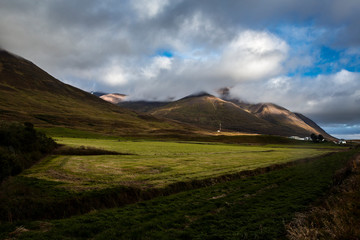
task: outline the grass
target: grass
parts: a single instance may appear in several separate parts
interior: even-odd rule
[[[351,151],[338,153],[312,161],[260,175],[228,182],[204,188],[193,190],[130,205],[120,208],[98,211],[84,215],[61,220],[36,222],[20,222],[16,224],[3,226],[4,230],[2,237],[7,237],[10,232],[19,239],[284,239],[286,235],[285,224],[291,220],[296,212],[304,211],[313,202],[323,196],[333,183],[334,175],[338,169],[342,168],[355,153]]]
[[[82,214],[94,209],[98,209],[124,205],[136,202],[142,199],[150,199],[157,196],[166,195],[253,175],[262,173],[272,170],[271,165],[291,162],[300,159],[314,157],[338,149],[318,149],[313,146],[306,148],[301,145],[291,145],[251,146],[216,143],[190,142],[130,141],[96,138],[70,138],[58,137],[57,142],[66,144],[70,151],[80,155],[57,155],[49,156],[28,170],[4,183],[0,189],[0,220],[11,221],[22,219],[62,218],[77,214]],[[109,151],[113,154],[117,152],[124,154],[129,153],[134,155],[103,155],[85,156],[89,151],[99,153]]]
[[[133,154],[131,155],[61,156],[49,157],[32,168],[24,172],[23,176],[56,182],[67,189],[79,191],[109,188],[119,186],[134,186],[140,188],[161,188],[173,183],[198,180],[260,168],[275,164],[280,164],[303,158],[310,158],[333,151],[333,149],[298,148],[278,145],[266,146],[245,146],[222,144],[143,141],[127,141],[81,138],[57,138],[57,142],[73,147],[87,146],[112,151]]]
[[[359,204],[360,198],[360,167],[360,154],[356,157],[358,158],[353,160],[352,174],[339,185],[333,188],[329,196],[319,204],[317,204],[308,211],[301,213],[297,213],[295,218],[290,223],[286,225],[287,233],[288,238],[292,240],[305,240],[328,239],[360,239],[360,224],[359,220],[360,212]]]
[[[83,138],[102,139],[117,139],[116,137],[99,133],[92,132],[76,129],[67,128],[61,127],[41,128],[37,128],[37,129],[43,132],[48,136],[53,137],[58,137],[77,138]]]

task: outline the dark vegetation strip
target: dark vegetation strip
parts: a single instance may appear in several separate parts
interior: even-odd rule
[[[63,145],[59,145],[52,153],[52,154],[57,155],[135,155],[131,153],[122,153],[114,151],[104,150],[106,149],[101,149],[93,147],[84,146],[76,147],[72,147]]]
[[[162,134],[155,137],[151,135],[141,135],[134,137],[122,136],[126,139],[145,139],[157,141],[161,140],[168,141],[183,141],[206,142],[217,142],[233,144],[245,144],[249,145],[256,144],[256,145],[261,144],[295,144],[297,145],[302,143],[307,144],[307,141],[299,141],[292,139],[280,136],[266,135],[245,135],[231,136],[221,135],[217,136],[209,135],[184,134],[183,134]]]
[[[50,152],[56,147],[56,143],[50,138],[43,133],[35,130],[31,123],[25,123],[24,125],[17,123],[0,122],[0,183],[9,176],[13,176],[19,174],[25,169],[31,167],[36,162],[40,160],[45,155]]]
[[[304,211],[312,203],[323,196],[333,185],[341,182],[350,172],[347,168],[339,172],[356,152],[355,151],[341,152],[311,161],[259,175],[218,184],[211,186],[145,201],[120,208],[104,210],[66,219],[47,222],[22,222],[2,227],[8,232],[14,231],[20,226],[27,230],[18,235],[19,239],[175,239],[282,239],[286,237],[285,223],[289,222],[294,216],[295,212]],[[43,225],[51,226],[44,230]]]
[[[292,166],[321,158],[317,157],[298,160],[281,164],[275,164],[265,167],[252,170],[248,170],[237,173],[224,175],[206,179],[173,183],[163,188],[152,188],[144,189],[128,186],[121,186],[109,189],[96,190],[78,193],[73,193],[56,187],[57,183],[23,176],[15,178],[3,185],[0,191],[0,221],[6,221],[10,222],[18,220],[24,220],[64,218],[74,215],[78,215],[86,213],[95,209],[100,209],[124,206],[125,205],[155,198],[161,196],[166,196],[184,191],[211,186],[216,184],[245,178]],[[322,157],[330,155],[335,153],[329,153],[322,156]]]
[[[245,144],[292,144],[297,145],[301,144],[308,145],[311,143],[304,141],[299,141],[285,137],[269,135],[247,135],[231,136],[221,135],[217,136],[207,135],[202,135],[193,133],[189,134],[188,132],[174,134],[170,134],[162,133],[156,134],[156,132],[146,135],[135,135],[113,136],[107,135],[99,133],[90,132],[82,130],[66,128],[54,127],[52,128],[39,128],[43,131],[48,135],[52,137],[67,137],[82,138],[105,139],[114,139],[136,141],[142,141],[146,140],[151,141],[179,141],[208,142],[220,142],[224,143]]]

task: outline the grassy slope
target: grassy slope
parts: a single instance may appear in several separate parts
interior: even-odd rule
[[[62,126],[100,132],[110,134],[124,135],[129,134],[143,134],[166,131],[187,131],[191,130],[182,125],[167,121],[160,120],[148,115],[142,115],[106,102],[95,96],[76,88],[61,82],[42,70],[32,63],[24,59],[15,56],[5,51],[0,50],[0,120],[11,121],[30,121],[39,126]]]
[[[283,239],[286,233],[283,225],[293,217],[295,212],[302,211],[312,202],[322,196],[331,184],[334,173],[345,164],[355,152],[343,152],[324,158],[257,176],[220,184],[205,188],[185,192],[166,197],[161,197],[148,201],[120,208],[102,211],[62,220],[43,222],[20,223],[16,225],[32,230],[19,235],[20,239],[156,239]],[[8,231],[15,230],[16,224],[2,227]]]
[[[317,135],[321,134],[327,139],[332,140],[336,140],[328,134],[315,123],[303,115],[295,113],[293,113],[286,109],[275,104],[269,103],[260,103],[253,105],[248,104],[247,109],[258,117],[274,124],[277,126],[282,126],[283,130],[288,132],[288,134],[309,137],[313,133]]]
[[[254,116],[232,103],[227,102],[209,95],[203,96],[187,97],[153,110],[152,115],[174,119],[183,122],[191,123],[203,127],[215,130],[219,128],[220,121],[222,124],[222,128],[234,130],[242,132],[269,133],[269,129],[275,126]]]
[[[310,120],[305,117],[302,118],[295,114],[281,107],[271,104],[258,104],[254,105],[241,103],[234,101],[226,101],[204,93],[203,95],[186,97],[177,101],[169,103],[165,106],[161,106],[149,111],[152,115],[164,117],[180,121],[189,123],[206,128],[214,130],[218,130],[220,122],[222,125],[222,129],[226,129],[241,132],[268,134],[287,136],[291,136],[296,135],[305,137],[309,136],[313,133],[317,134],[321,133],[327,138],[331,139],[331,136],[327,135],[324,131]]]

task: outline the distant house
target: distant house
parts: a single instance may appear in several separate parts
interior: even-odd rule
[[[292,139],[299,140],[303,141],[307,139],[303,138],[302,138],[298,136],[292,136],[288,138]]]
[[[335,144],[347,144],[347,141],[343,139],[341,139],[337,141],[334,141]]]

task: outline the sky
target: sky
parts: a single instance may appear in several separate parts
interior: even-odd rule
[[[214,94],[219,88],[228,87],[232,97],[253,103],[264,102],[273,102],[295,112],[299,112],[311,118],[332,135],[342,138],[360,138],[360,2],[356,0],[273,0],[121,0],[79,0],[75,1],[55,0],[0,0],[0,47],[30,60],[61,81],[85,90],[127,94],[130,100],[161,100],[178,99],[201,90]]]

